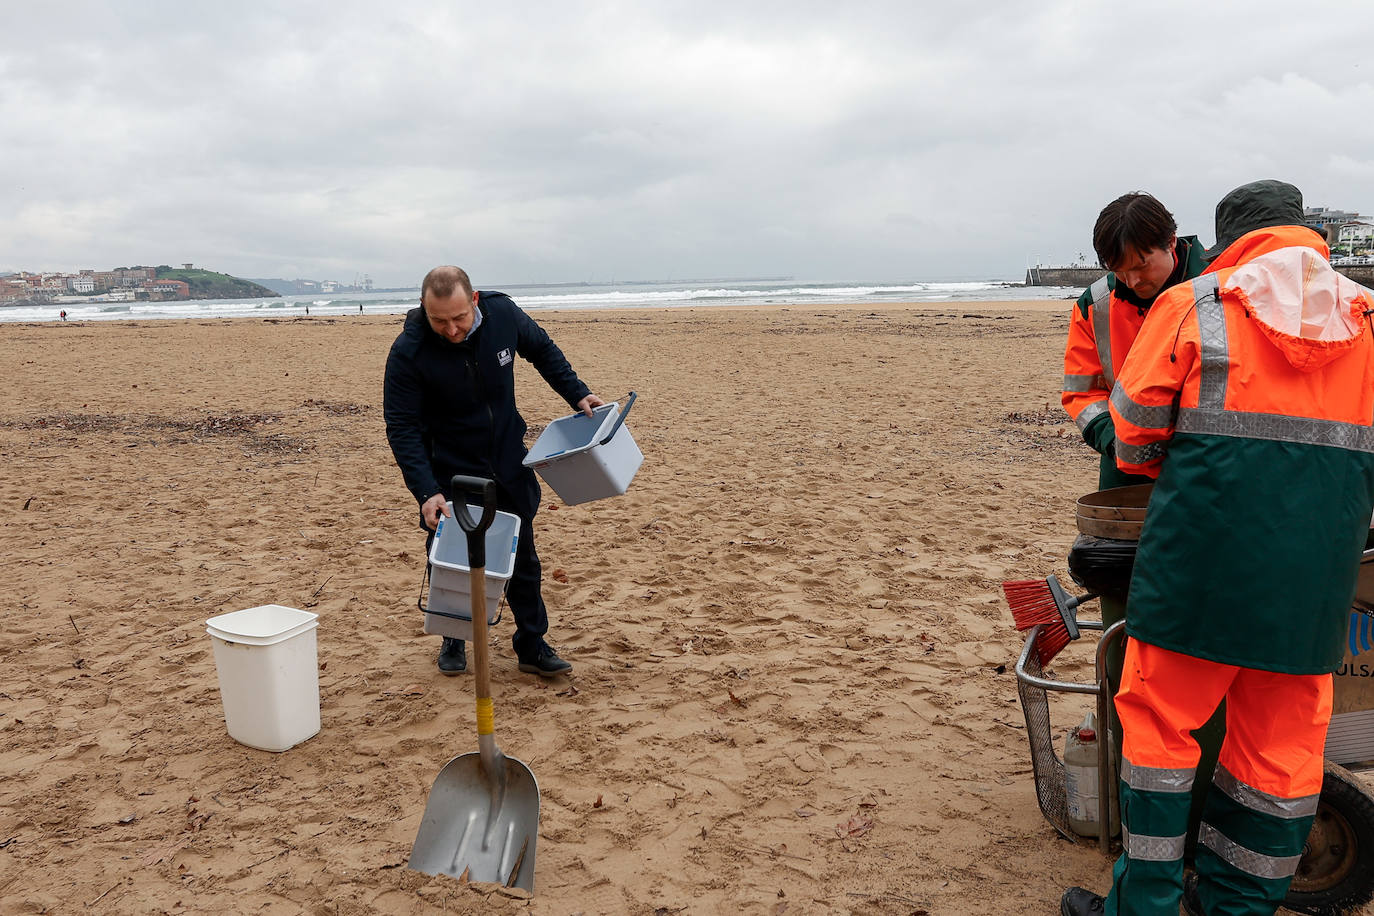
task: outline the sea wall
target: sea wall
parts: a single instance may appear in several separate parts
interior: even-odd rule
[[[1339,266],[1335,269],[1350,279],[1366,287],[1374,288],[1374,266],[1361,265],[1359,266]]]
[[[1105,273],[1101,268],[1059,267],[1052,268],[1036,267],[1027,270],[1024,286],[1070,287],[1084,289]],[[1374,265],[1358,265],[1356,266],[1339,266],[1334,269],[1358,283],[1367,287],[1374,288]]]
[[[1105,273],[1104,269],[1093,267],[1034,267],[1027,270],[1024,286],[1045,286],[1085,288]]]

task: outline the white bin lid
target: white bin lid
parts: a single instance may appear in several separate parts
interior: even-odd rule
[[[213,617],[206,620],[207,634],[226,641],[263,646],[278,643],[316,627],[318,615],[314,613],[279,605],[265,605]]]

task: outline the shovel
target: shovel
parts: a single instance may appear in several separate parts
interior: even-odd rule
[[[429,874],[445,874],[464,880],[499,883],[533,892],[535,853],[539,815],[539,789],[534,775],[525,764],[502,753],[495,743],[489,667],[485,594],[485,533],[496,512],[496,487],[492,480],[459,475],[452,478],[454,514],[466,535],[471,576],[472,642],[477,695],[478,751],[455,757],[442,768],[432,787],[409,861],[410,868]],[[475,521],[469,516],[465,502],[481,506],[481,517]]]

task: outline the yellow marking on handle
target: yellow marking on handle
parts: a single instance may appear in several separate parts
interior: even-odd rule
[[[476,698],[476,711],[479,735],[490,735],[494,733],[494,720],[493,699],[489,698]]]

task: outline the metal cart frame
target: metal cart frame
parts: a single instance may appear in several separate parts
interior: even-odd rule
[[[1104,631],[1096,646],[1095,661],[1096,683],[1088,684],[1045,678],[1035,647],[1044,630],[1044,625],[1036,625],[1030,629],[1015,667],[1020,700],[1027,727],[1038,804],[1047,821],[1066,839],[1078,843],[1086,839],[1069,828],[1065,766],[1055,749],[1048,707],[1048,691],[1094,695],[1096,699],[1096,713],[1103,738],[1097,742],[1098,772],[1098,798],[1107,802],[1100,806],[1098,845],[1103,854],[1110,854],[1112,843],[1113,786],[1117,776],[1110,731],[1112,695],[1107,678],[1106,657],[1113,644],[1124,639],[1125,621],[1119,621],[1104,629],[1101,621],[1077,620],[1078,629]]]

